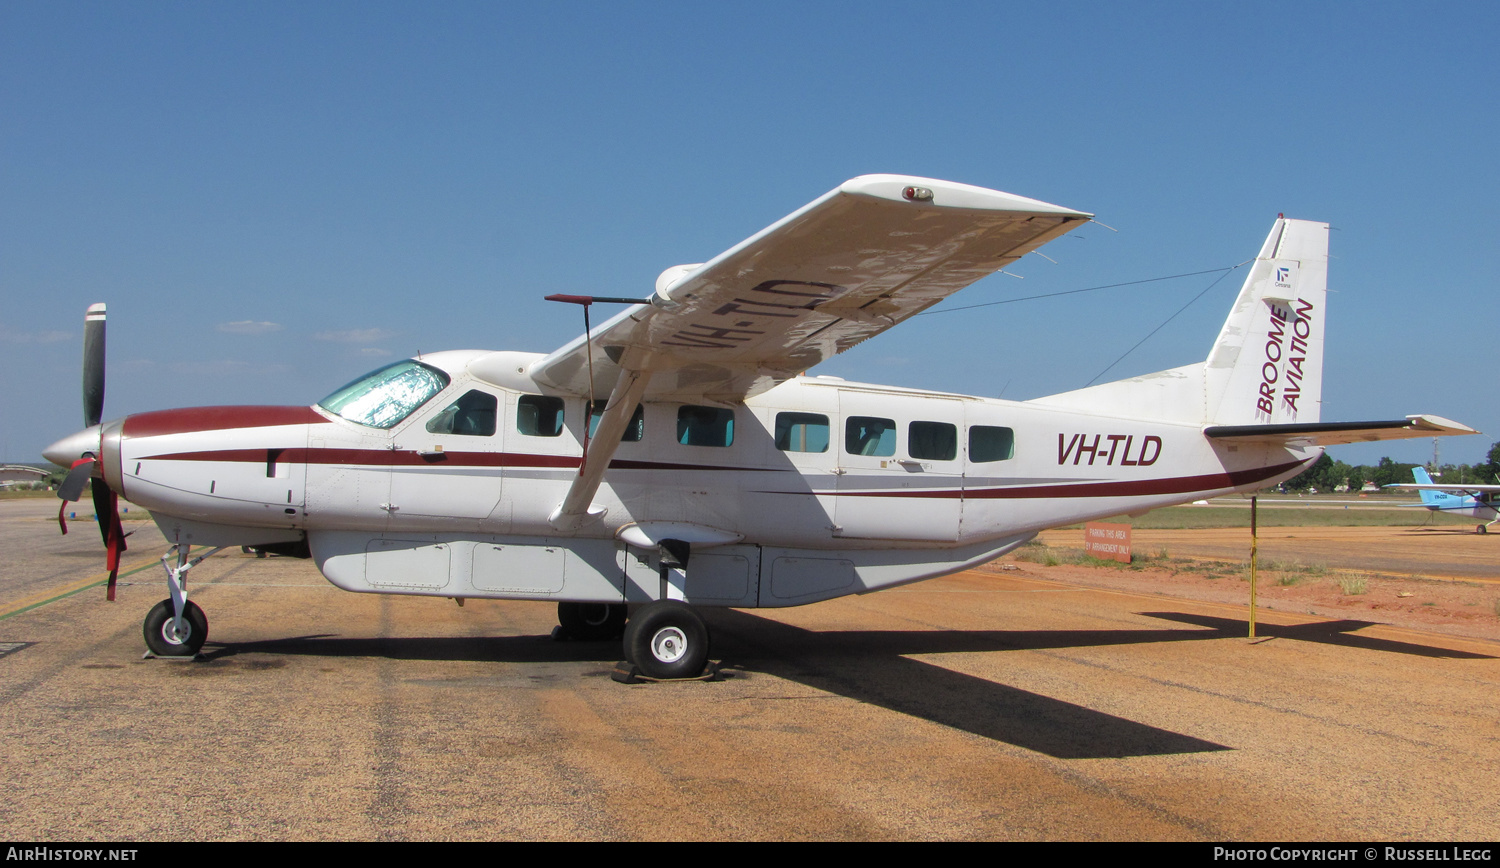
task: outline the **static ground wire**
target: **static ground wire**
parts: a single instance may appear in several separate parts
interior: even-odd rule
[[[1189,307],[1199,300],[1227,276],[1253,260],[1248,260],[1231,266],[1078,289],[966,305],[922,312],[918,316],[961,311],[1025,301],[1071,295],[1195,276],[1218,273],[1218,277],[1185,304],[1092,378],[1084,387],[1092,385]]]
[[[1025,301],[1070,295],[1143,284],[1199,275],[1223,272],[1220,278],[1248,263],[1240,263],[1238,265],[1112,284],[994,301],[926,311],[916,315],[922,316],[961,311]]]

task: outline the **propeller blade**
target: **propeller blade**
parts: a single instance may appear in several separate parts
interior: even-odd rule
[[[118,521],[118,517],[114,515],[114,509],[111,500],[113,493],[104,480],[95,478],[91,480],[92,499],[99,526],[102,541],[108,546],[110,539],[110,528],[111,520]]]
[[[100,532],[106,547],[106,568],[110,571],[107,586],[107,600],[114,601],[120,556],[127,549],[121,521],[118,512],[118,496],[103,479],[93,479],[91,485],[95,511],[99,521]]]
[[[58,490],[58,496],[62,501],[72,502],[80,499],[84,487],[91,477],[95,462],[91,457],[76,461],[64,479]]]
[[[105,389],[106,305],[100,303],[89,306],[86,313],[84,331],[83,370],[83,396],[85,427],[98,424],[102,417]]]

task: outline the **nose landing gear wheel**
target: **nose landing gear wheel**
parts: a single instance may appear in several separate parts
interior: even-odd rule
[[[194,656],[200,650],[206,639],[208,628],[206,615],[196,603],[188,601],[185,607],[181,634],[176,630],[173,605],[169,598],[155,605],[149,612],[143,624],[144,639],[150,651],[157,656],[172,657]]]
[[[558,606],[558,621],[566,638],[582,641],[601,641],[620,637],[626,624],[627,612],[624,604],[561,602]]]
[[[624,640],[624,652],[627,660],[635,665],[643,675],[656,679],[696,678],[704,671],[709,656],[709,631],[701,618],[691,607],[676,601],[658,601],[641,608],[627,623]]]

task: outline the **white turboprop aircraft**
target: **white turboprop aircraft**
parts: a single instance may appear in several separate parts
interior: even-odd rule
[[[704,264],[670,267],[649,296],[551,354],[452,350],[398,362],[361,377],[312,407],[216,407],[139,413],[101,425],[104,305],[90,308],[85,344],[85,429],[49,447],[48,459],[73,469],[61,495],[75,500],[90,477],[113,570],[125,545],[114,506],[118,495],[149,509],[173,548],[163,558],[170,594],[145,619],[145,642],[158,655],[194,654],[205,642],[207,619],[186,596],[185,573],[209,553],[232,545],[312,558],[333,585],[358,592],[557,601],[563,630],[581,639],[624,635],[624,656],[651,678],[694,677],[707,664],[708,630],[694,607],[785,607],[897,586],[975,566],[1014,549],[1045,528],[1266,487],[1301,471],[1333,443],[1475,432],[1435,416],[1346,424],[1319,422],[1328,239],[1327,224],[1277,218],[1206,362],[1021,403],[804,376],[817,363],[911,317],[1090,219],[1088,214],[997,191],[924,178],[878,175],[855,178]]]

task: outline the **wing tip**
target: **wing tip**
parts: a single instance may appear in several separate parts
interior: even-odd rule
[[[1471,427],[1446,418],[1430,414],[1415,414],[1406,416],[1411,428],[1454,436],[1465,436],[1483,433]]]
[[[965,209],[1030,213],[1085,219],[1092,219],[1092,214],[1026,197],[988,188],[931,178],[893,174],[868,174],[849,179],[837,188],[838,192],[848,195],[860,195],[900,202],[918,202],[931,206]],[[912,188],[931,191],[931,199],[915,200],[905,192]]]

